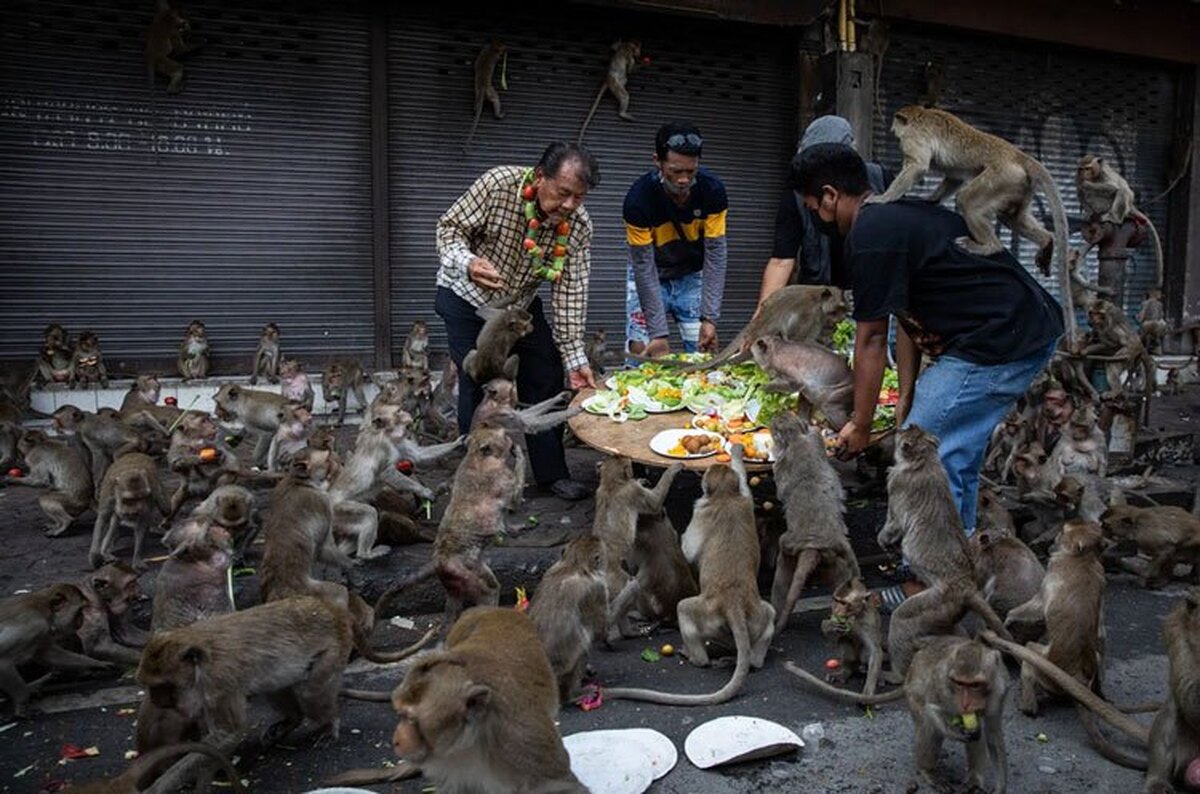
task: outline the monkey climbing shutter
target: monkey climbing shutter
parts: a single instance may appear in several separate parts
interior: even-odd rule
[[[52,321],[98,332],[110,368],[171,361],[188,320],[205,319],[217,372],[246,371],[263,323],[280,323],[283,354],[308,359],[310,371],[319,370],[326,353],[368,354],[373,348],[367,20],[356,2],[331,4],[307,0],[197,0],[183,5],[205,47],[185,58],[183,91],[168,96],[164,77],[149,90],[142,49],[155,4],[146,0],[17,2],[0,6],[5,45],[0,51],[0,86],[5,121],[0,127],[0,156],[5,163],[5,189],[0,196],[0,358],[31,360],[44,325]]]
[[[938,104],[979,128],[1007,139],[1042,162],[1054,177],[1072,226],[1071,247],[1082,244],[1077,228],[1085,215],[1079,205],[1074,180],[1078,159],[1085,153],[1101,154],[1122,173],[1143,203],[1161,192],[1167,185],[1166,170],[1178,84],[1178,72],[1160,64],[1101,53],[1069,49],[1052,44],[908,29],[894,30],[883,66],[879,93],[881,108],[874,121],[874,148],[876,159],[897,170],[902,158],[890,129],[893,112],[927,92],[926,64],[940,58],[944,64],[943,88]],[[1136,248],[1125,279],[1125,312],[1135,314],[1156,273],[1151,245]],[[1059,293],[1057,277],[1042,278],[1033,268],[1035,246],[1003,228],[1000,237],[1053,295]],[[1168,201],[1139,207],[1152,219],[1169,250]],[[1043,195],[1037,194],[1033,213],[1050,227],[1050,211]],[[1097,263],[1095,251],[1089,255],[1085,275],[1095,284]],[[929,175],[916,192],[927,196],[938,179]]]
[[[439,216],[485,169],[502,164],[532,165],[551,140],[575,140],[605,74],[615,40],[640,38],[643,54],[652,60],[634,70],[627,83],[635,122],[618,120],[616,100],[604,96],[584,140],[599,159],[602,182],[584,202],[594,224],[588,330],[606,328],[610,351],[621,348],[625,326],[626,245],[621,210],[626,191],[652,164],[654,133],[663,122],[680,119],[695,122],[705,137],[703,162],[726,183],[729,196],[728,234],[729,266],[719,335],[727,342],[749,318],[757,299],[762,268],[770,254],[774,218],[796,141],[795,56],[794,31],[575,5],[528,4],[468,15],[413,8],[393,17],[389,48],[392,304],[394,346],[398,351],[414,319],[430,319],[431,349],[445,350],[444,325],[432,314],[437,266],[434,231]],[[508,46],[507,91],[499,91],[506,118],[496,121],[487,103],[472,145],[465,146],[473,115],[473,66],[481,48],[494,38]],[[499,69],[492,84],[499,88]]]

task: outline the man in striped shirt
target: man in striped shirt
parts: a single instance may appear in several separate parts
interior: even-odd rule
[[[467,433],[483,390],[462,371],[462,360],[473,347],[484,322],[475,309],[507,298],[531,312],[535,330],[518,342],[513,352],[519,356],[517,388],[523,402],[535,403],[551,398],[562,390],[565,370],[572,388],[596,387],[583,344],[591,260],[592,222],[582,204],[588,190],[600,183],[596,158],[584,147],[568,143],[554,143],[547,147],[535,169],[504,165],[487,171],[444,213],[437,225],[438,272],[435,311],[445,320],[450,355],[460,371],[458,417],[460,432]],[[559,431],[551,430],[527,438],[535,482],[563,498],[582,499],[590,492],[585,486],[570,479]],[[548,321],[537,291],[547,274],[538,268],[561,263],[561,274],[551,282],[552,323]],[[526,212],[528,204],[538,222],[534,229]],[[534,241],[533,251],[526,244],[527,236]],[[565,236],[559,232],[562,224],[568,225]]]

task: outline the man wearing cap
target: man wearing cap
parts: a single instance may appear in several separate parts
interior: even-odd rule
[[[727,194],[721,179],[700,165],[703,140],[699,130],[691,123],[675,122],[662,125],[655,136],[654,168],[637,179],[626,194],[623,210],[629,253],[626,296],[627,317],[626,352],[656,357],[669,352],[668,314],[676,318],[685,352],[718,350],[717,329],[727,268],[726,226]]]

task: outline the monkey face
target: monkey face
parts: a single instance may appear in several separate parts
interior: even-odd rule
[[[300,365],[298,361],[294,359],[284,359],[280,364],[280,377],[284,379],[290,379],[295,376],[300,372]]]
[[[393,705],[399,718],[393,737],[393,746],[398,757],[418,764],[433,758],[450,757],[473,746],[475,742],[475,727],[485,719],[491,705],[492,692],[487,686],[472,681],[465,667],[437,654],[417,663],[393,695]]]
[[[515,408],[518,402],[516,387],[513,382],[503,378],[498,378],[490,381],[484,387],[484,398],[498,406]]]
[[[76,432],[78,425],[84,417],[83,413],[79,409],[72,406],[63,406],[53,413],[52,423],[56,428],[69,434]]]
[[[61,584],[51,587],[48,602],[51,611],[50,616],[50,624],[53,631],[59,634],[73,633],[78,626],[80,613],[87,604],[87,599],[76,585]]]
[[[937,437],[916,425],[912,425],[900,431],[897,436],[896,453],[898,462],[909,463],[919,463],[932,458],[936,458],[938,446],[940,442]]]
[[[174,710],[186,719],[197,719],[202,715],[204,704],[202,686],[203,668],[210,660],[207,652],[202,648],[174,640],[164,634],[152,638],[145,648],[137,672],[137,679],[145,688],[153,705],[163,709]]]
[[[157,403],[161,393],[161,388],[158,378],[152,375],[137,376],[134,388],[140,393],[144,400],[153,404]]]
[[[519,336],[524,336],[533,331],[532,316],[528,311],[523,309],[514,307],[509,309],[507,313],[506,321],[509,331],[513,334]]]
[[[274,343],[280,338],[280,331],[276,324],[270,323],[263,327],[261,334],[261,341],[265,343]]]
[[[150,497],[151,489],[146,474],[141,471],[131,471],[123,474],[117,478],[116,491],[119,502],[125,505],[127,509],[138,507]]]
[[[66,330],[62,325],[56,324],[50,324],[43,330],[43,339],[45,347],[67,347],[68,335]]]
[[[45,443],[50,439],[43,432],[34,430],[27,430],[21,436],[17,444],[17,449],[23,457],[27,457],[32,450]]]
[[[118,616],[124,613],[130,604],[141,597],[137,574],[128,566],[122,563],[111,563],[102,567],[92,576],[91,587],[105,605],[105,609],[110,615]]]

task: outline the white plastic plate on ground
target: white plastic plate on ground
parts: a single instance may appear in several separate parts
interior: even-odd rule
[[[677,759],[677,752],[667,737],[650,730],[603,730],[583,732],[564,737],[563,742],[570,758],[571,770],[591,794],[641,794],[647,790],[653,781],[671,768]],[[657,738],[649,739],[643,734],[656,734]],[[670,756],[662,755],[669,746]]]
[[[650,440],[650,447],[657,454],[678,460],[700,458],[715,454],[722,449],[723,437],[718,434],[702,430],[686,428],[662,430]],[[713,438],[718,442],[710,451],[696,454],[679,455],[669,452],[684,436],[693,436],[702,435]]]
[[[636,744],[649,763],[654,779],[662,778],[674,767],[678,759],[678,753],[672,741],[665,735],[655,730],[642,728],[602,730],[581,732],[565,737],[563,742],[572,758],[573,769],[576,755],[593,754],[606,757],[613,747],[619,744]]]
[[[783,726],[765,719],[745,716],[729,716],[712,720],[697,727],[686,738],[684,747],[686,756],[697,768],[706,769],[726,764],[742,762],[782,754],[804,747],[804,742],[796,733]]]

